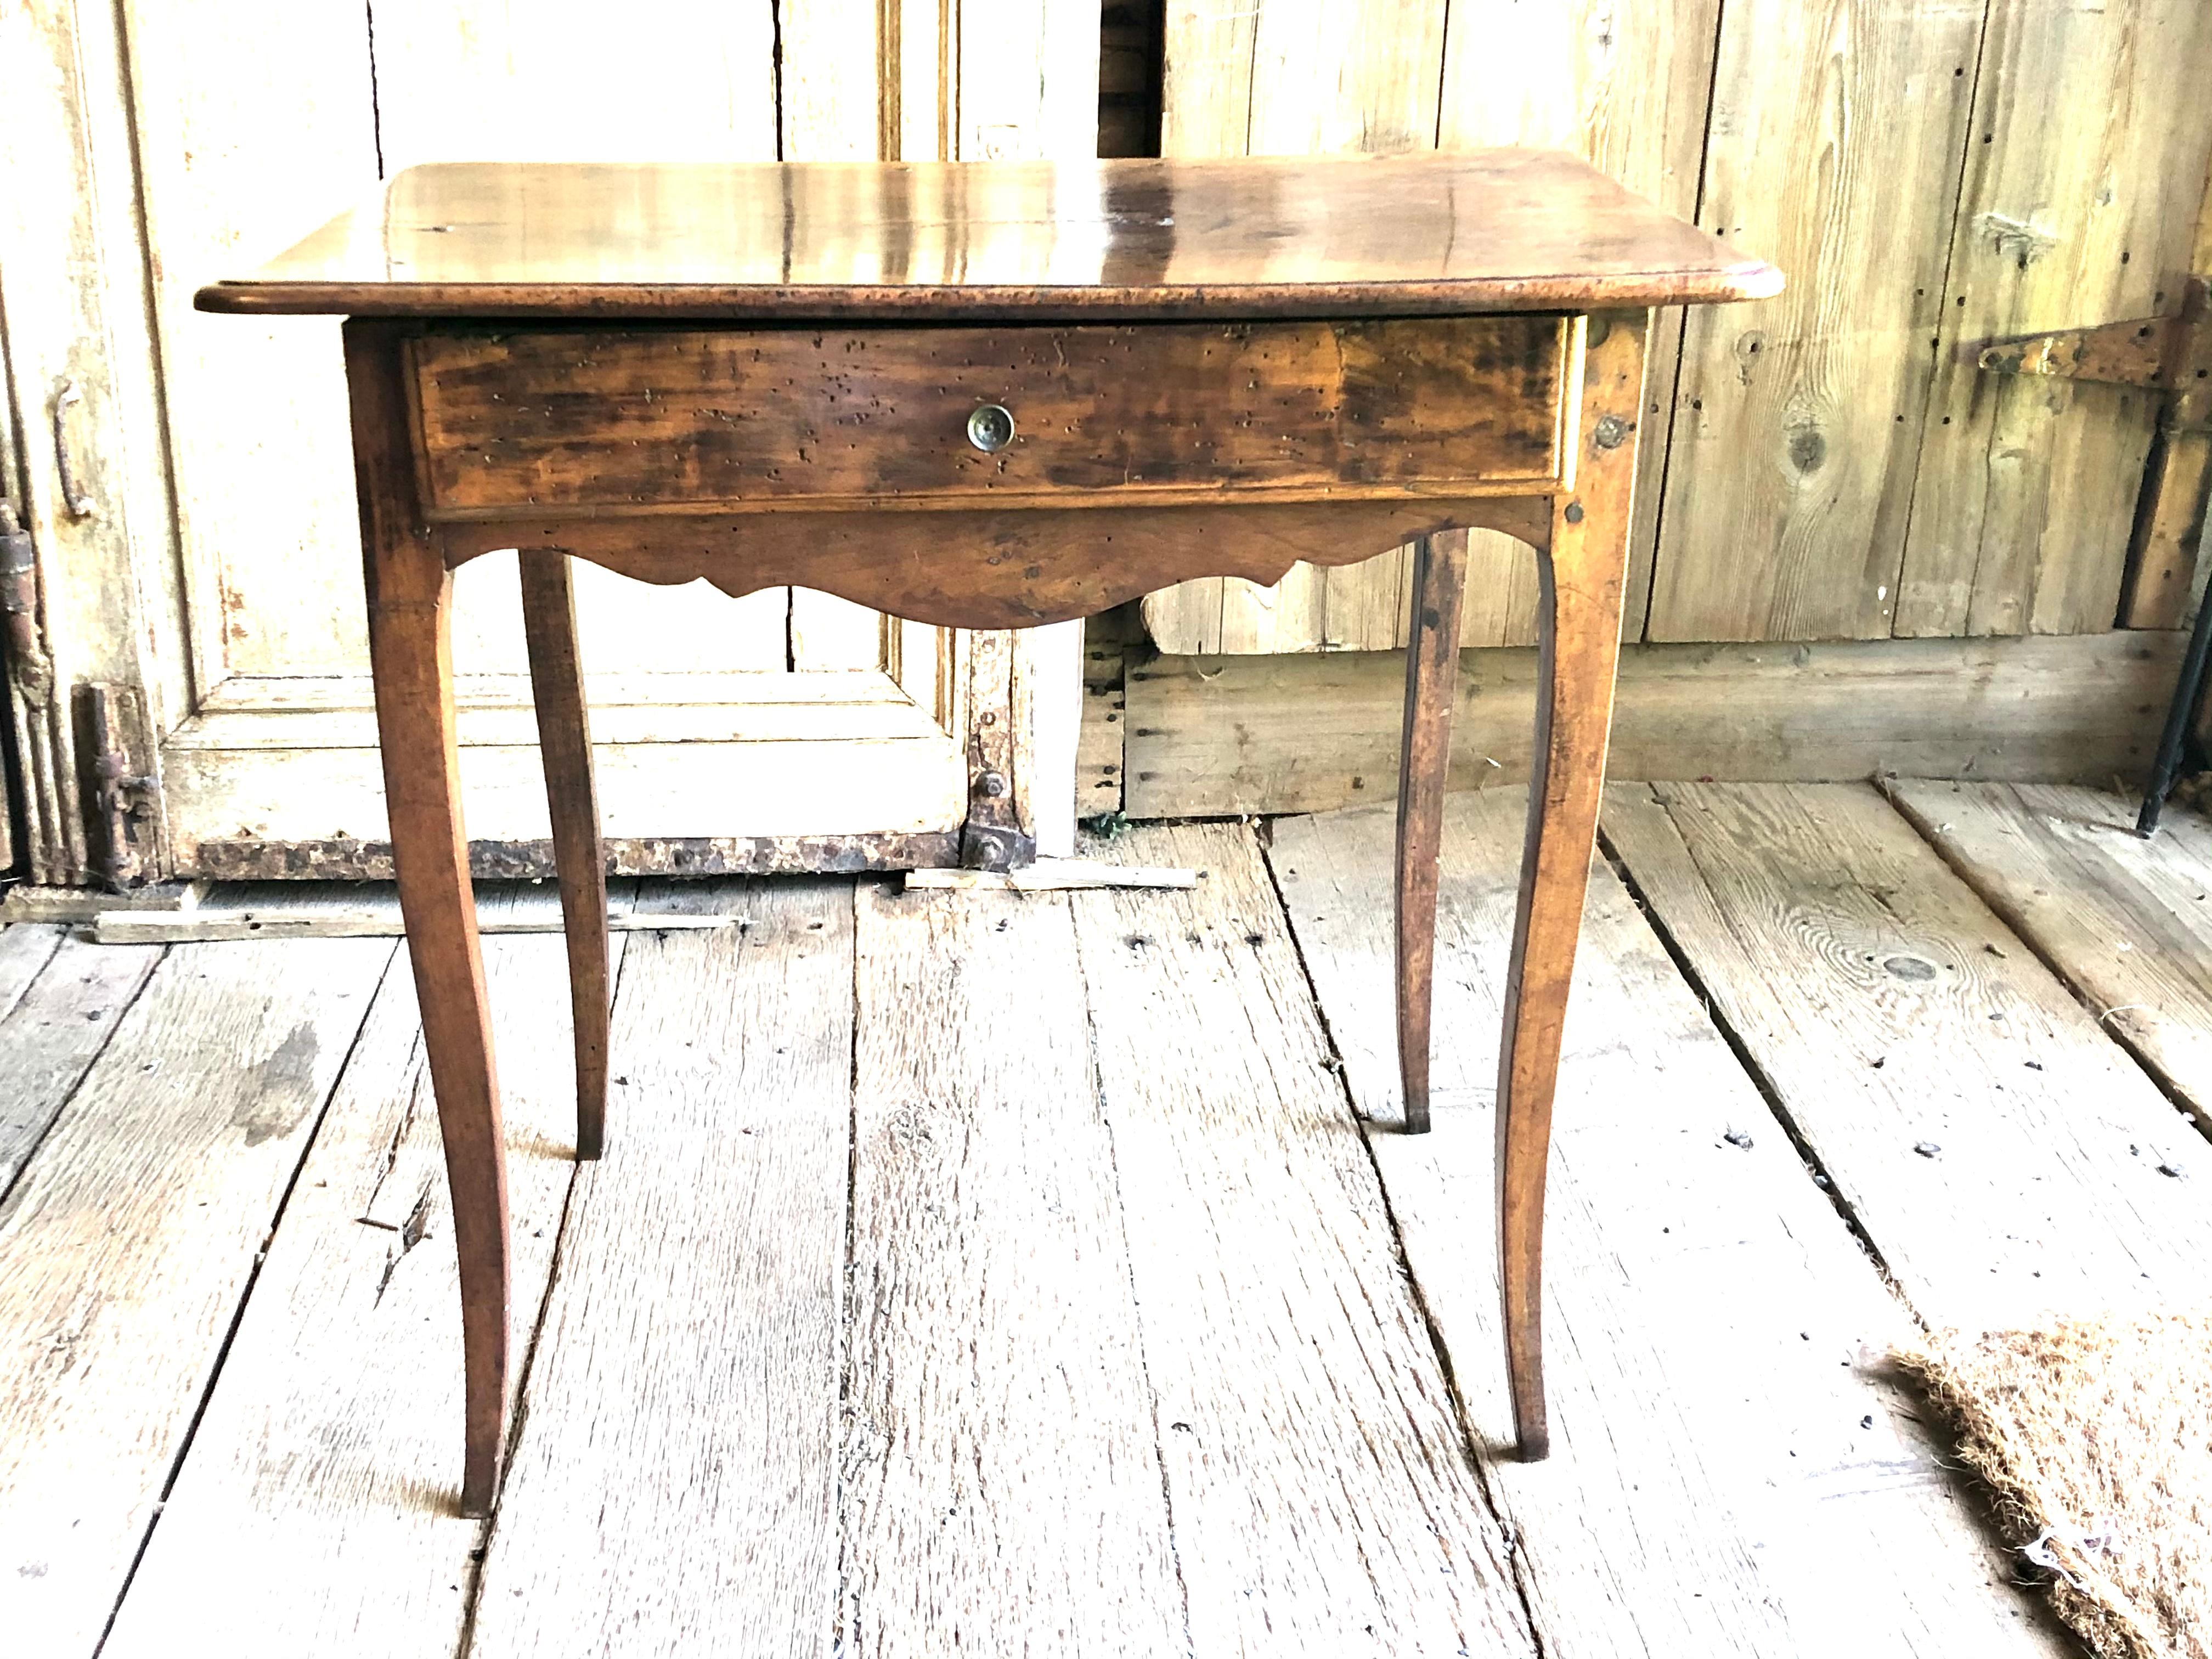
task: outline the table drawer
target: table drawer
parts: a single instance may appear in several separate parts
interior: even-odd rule
[[[1559,475],[1561,412],[1573,374],[1575,325],[1556,315],[1237,325],[822,330],[688,329],[430,331],[410,343],[429,513],[443,520],[526,514],[881,504],[1050,504],[1077,493],[1152,503],[1248,493],[1284,499],[1522,492]],[[989,422],[971,419],[988,404],[1011,415],[1012,436],[994,451]]]

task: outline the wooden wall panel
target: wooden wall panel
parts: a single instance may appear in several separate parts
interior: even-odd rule
[[[2132,538],[2155,410],[2140,392],[1984,375],[1971,360],[1978,341],[2175,310],[2212,151],[2197,90],[2212,79],[2212,7],[2195,0],[1667,0],[1634,7],[1589,0],[1260,0],[1228,9],[1185,1],[1170,8],[1164,135],[1170,155],[1421,147],[1431,109],[1443,147],[1516,142],[1576,149],[1636,188],[1782,265],[1791,289],[1773,302],[1703,311],[1656,332],[1626,634],[1698,641],[1981,635],[2175,625],[2190,606],[2203,471],[2190,438],[2157,453],[2175,478]],[[1403,554],[1324,574],[1300,568],[1273,590],[1228,582],[1189,584],[1147,600],[1146,622],[1167,651],[1274,652],[1402,645]],[[1493,537],[1478,550],[1463,630],[1470,646],[1528,638],[1534,569],[1525,551]],[[2120,596],[2132,538],[2139,573]]]
[[[1667,0],[1623,8],[1613,0],[1562,0],[1535,7],[1517,0],[1453,0],[1443,64],[1439,147],[1450,150],[1514,143],[1565,149],[1582,155],[1619,181],[1686,218],[1695,217],[1720,0]],[[1679,307],[1657,316],[1650,332],[1624,637],[1640,637],[1647,603],[1683,319]],[[1528,644],[1534,640],[1535,560],[1528,549],[1493,532],[1474,532],[1463,636],[1469,645]],[[1389,636],[1368,635],[1374,647],[1405,644],[1406,619],[1400,606]]]
[[[1442,0],[1255,0],[1231,9],[1176,0],[1167,16],[1163,151],[1171,156],[1392,152],[1436,147],[1446,9]],[[1301,564],[1271,588],[1232,578],[1188,582],[1149,597],[1143,606],[1147,626],[1164,650],[1256,653],[1347,648],[1401,639],[1405,554],[1401,552],[1328,571]]]
[[[2212,143],[2205,91],[2212,62],[2212,9],[2201,0],[2106,0],[2094,5],[2039,0],[1993,0],[1950,258],[1934,394],[1927,410],[1896,625],[1898,634],[1954,635],[2099,630],[2113,626],[2130,526],[2157,414],[2153,398],[2136,389],[1980,373],[1970,356],[1974,341],[2156,314],[2179,307]]]
[[[1170,156],[1213,158],[1246,154],[1250,121],[1250,94],[1257,33],[1258,4],[1220,6],[1211,0],[1170,0],[1164,27],[1162,129],[1162,152]]]
[[[1178,3],[1170,9],[1163,149],[1177,155],[1382,151],[1519,143],[1567,149],[1589,156],[1622,181],[1686,215],[1694,214],[1718,0],[1667,0],[1626,9],[1606,0],[1563,0],[1540,6],[1504,0],[1259,0],[1249,8]],[[1229,579],[1183,584],[1146,600],[1146,621],[1164,650],[1232,653],[1389,648],[1405,643],[1407,550],[1326,572],[1301,565],[1272,589]],[[1470,647],[1531,640],[1536,572],[1529,550],[1499,535],[1479,533],[1462,633]],[[1641,485],[1629,631],[1639,629],[1656,521],[1663,429],[1680,325],[1668,319],[1656,334],[1652,376],[1661,438]]]
[[[2200,600],[2208,573],[2201,568],[2202,533],[2212,479],[2212,433],[2201,425],[2205,410],[2212,409],[2212,392],[2203,392],[2166,409],[2154,443],[2118,622],[2125,629],[2171,629],[2188,627]],[[2199,210],[2189,265],[2194,283],[2212,283],[2212,163],[2209,163],[2203,201]]]
[[[1983,19],[1982,0],[1761,0],[1728,9],[1715,76],[1702,222],[1783,267],[1790,288],[1773,301],[1695,310],[1686,329],[1647,637],[1662,641],[1875,637],[1890,634],[1920,434],[1944,293],[1943,276]]]

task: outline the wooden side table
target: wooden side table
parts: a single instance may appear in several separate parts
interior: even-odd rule
[[[452,568],[485,552],[516,547],[573,979],[580,1158],[601,1147],[609,1020],[605,877],[568,574],[572,557],[664,584],[703,577],[732,596],[781,584],[818,588],[921,623],[994,630],[1074,618],[1201,574],[1276,580],[1295,560],[1339,565],[1415,544],[1395,887],[1398,1033],[1408,1133],[1427,1128],[1433,920],[1465,560],[1463,527],[1504,531],[1539,553],[1542,672],[1528,833],[1506,1003],[1498,1120],[1500,1237],[1509,1370],[1522,1455],[1547,1450],[1539,1342],[1541,1216],[1553,1081],[1602,781],[1617,649],[1649,307],[1771,295],[1781,277],[1562,155],[1510,150],[1389,159],[973,165],[433,166],[410,170],[254,276],[201,290],[204,310],[343,314],[375,684],[392,843],[447,1154],[461,1276],[466,1376],[465,1513],[485,1513],[496,1488],[509,1364],[507,1222],[500,1113],[460,804],[449,635]]]

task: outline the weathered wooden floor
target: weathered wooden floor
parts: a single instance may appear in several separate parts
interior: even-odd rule
[[[1539,1466],[1509,1458],[1490,1244],[1490,1087],[1521,811],[1518,791],[1452,798],[1440,957],[1437,1133],[1399,1134],[1389,1014],[1389,811],[1138,830],[1105,855],[1202,868],[1196,892],[902,895],[874,879],[630,885],[635,910],[737,913],[744,927],[620,933],[609,1157],[573,1165],[561,941],[513,935],[487,943],[511,1126],[520,1378],[501,1507],[488,1525],[458,1517],[459,1351],[449,1229],[409,974],[390,939],[94,946],[43,925],[0,933],[0,1651],[29,1659],[165,1656],[975,1655],[2053,1656],[2071,1650],[1978,1522],[1881,1355],[1918,1328],[2208,1296],[2212,1239],[2212,829],[2184,813],[2154,845],[2127,835],[2129,804],[2077,788],[1911,786],[1616,786],[1569,1029],[1551,1197],[1548,1334],[1555,1455]]]

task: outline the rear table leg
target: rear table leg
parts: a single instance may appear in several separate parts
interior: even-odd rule
[[[568,559],[558,550],[526,550],[520,554],[524,623],[550,816],[568,959],[575,1051],[578,1159],[596,1159],[603,1150],[609,1047],[610,969],[605,874]]]
[[[1467,533],[1455,531],[1420,540],[1415,546],[1398,810],[1395,896],[1397,1031],[1406,1133],[1426,1133],[1431,1125],[1429,1101],[1434,943],[1442,815],[1450,752],[1450,730],[1457,681],[1461,612],[1468,553]]]

